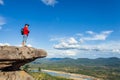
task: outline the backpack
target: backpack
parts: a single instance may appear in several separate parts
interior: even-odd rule
[[[24,35],[24,30],[23,29],[25,28],[22,28],[21,31],[21,35]]]

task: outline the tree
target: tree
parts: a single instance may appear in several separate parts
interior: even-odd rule
[[[38,69],[39,73],[41,70],[40,66]]]
[[[28,69],[31,67],[29,65],[25,65],[23,68],[23,70],[28,71]]]

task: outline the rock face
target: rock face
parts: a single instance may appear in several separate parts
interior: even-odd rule
[[[37,49],[29,47],[23,47],[7,46],[0,46],[0,70],[3,72],[0,72],[0,80],[33,80],[33,78],[23,71],[20,71],[20,67],[27,63],[31,62],[38,58],[42,58],[47,56],[47,54],[44,50],[40,49]]]
[[[24,71],[13,71],[9,72],[0,72],[0,80],[34,80],[34,78],[29,75],[29,74]]]

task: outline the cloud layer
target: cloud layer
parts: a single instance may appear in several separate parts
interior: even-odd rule
[[[101,31],[100,33],[96,33],[92,31],[86,31],[86,35],[82,36],[84,35],[80,36],[82,37],[76,38],[76,36],[74,37],[66,38],[58,41],[58,44],[56,44],[52,47],[54,47],[54,49],[61,50],[65,50],[65,51],[67,50],[66,54],[69,54],[70,52],[74,54],[76,54],[75,52],[85,51],[88,52],[99,52],[114,53],[119,53],[120,55],[120,41],[116,42],[117,41],[112,41],[106,42],[106,40],[113,31],[109,30],[111,31]],[[94,43],[92,44],[91,42],[93,41]],[[76,51],[73,53],[73,52],[75,49]]]
[[[113,31],[103,31],[99,33],[96,33],[92,31],[87,31],[85,32],[91,36],[87,37],[83,37],[79,40],[82,41],[88,41],[101,40],[106,40],[107,38]]]
[[[0,46],[10,46],[10,44],[8,43],[0,43]]]
[[[52,6],[54,7],[56,3],[57,5],[58,1],[56,0],[41,0],[45,5]]]

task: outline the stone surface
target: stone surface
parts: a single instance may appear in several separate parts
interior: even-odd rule
[[[0,80],[34,80],[32,76],[31,76],[27,73],[25,71],[21,71],[20,68],[22,66],[27,63],[31,62],[38,58],[42,58],[47,56],[47,54],[44,50],[40,49],[36,49],[31,47],[23,47],[7,46],[0,46]]]
[[[34,78],[29,75],[29,74],[24,71],[13,71],[9,72],[0,72],[0,80],[34,80]]]
[[[38,58],[42,58],[47,56],[47,54],[44,50],[40,49],[36,49],[31,47],[22,47],[8,46],[0,46],[0,70],[5,71],[16,71],[20,69],[20,67],[27,63],[31,62],[32,61],[33,61]]]

